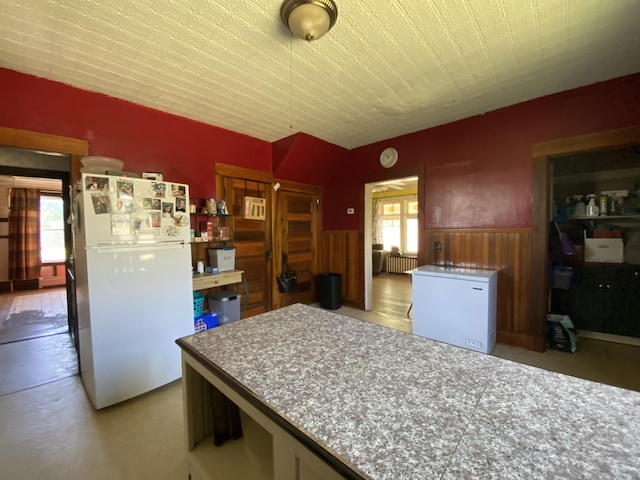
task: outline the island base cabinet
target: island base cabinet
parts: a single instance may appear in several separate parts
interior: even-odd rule
[[[187,449],[188,479],[193,480],[268,480],[330,480],[343,478],[325,462],[228,385],[187,353],[183,351],[183,387],[185,426]],[[239,407],[243,434],[241,438],[234,440],[230,439],[220,446],[215,446],[213,441],[214,421],[212,398],[214,388]]]

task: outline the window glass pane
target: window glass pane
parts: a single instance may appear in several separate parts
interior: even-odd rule
[[[384,246],[384,250],[390,250],[392,246],[396,246],[400,247],[401,241],[400,222],[400,218],[393,218],[391,219],[387,218],[382,220],[382,239]]]
[[[406,222],[406,228],[407,232],[406,241],[406,252],[417,253],[418,249],[418,223],[417,218],[409,218]]]
[[[40,233],[41,237],[40,242],[41,262],[49,262],[64,261],[65,257],[64,234],[63,202],[60,197],[46,196],[40,196]]]
[[[418,232],[417,225],[418,203],[416,195],[402,196],[384,199],[379,202],[378,228],[382,235],[382,239],[385,249],[388,250],[393,246],[399,247],[403,252],[410,253],[417,253],[418,247],[418,241],[417,236]]]
[[[382,214],[385,215],[396,215],[400,214],[400,203],[398,202],[395,202],[391,203],[384,203],[383,206],[383,210]]]

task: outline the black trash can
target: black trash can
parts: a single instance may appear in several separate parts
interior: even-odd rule
[[[318,275],[318,279],[320,294],[320,304],[321,308],[334,310],[341,307],[341,284],[342,274],[336,273],[322,273]]]

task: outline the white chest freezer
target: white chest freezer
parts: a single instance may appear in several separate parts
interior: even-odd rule
[[[413,318],[413,334],[484,353],[490,353],[496,341],[496,327],[497,271],[465,268],[453,268],[431,265],[425,265],[412,270]]]

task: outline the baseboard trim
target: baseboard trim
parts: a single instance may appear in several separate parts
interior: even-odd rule
[[[635,346],[640,346],[640,338],[617,335],[598,332],[586,331],[580,330],[578,333],[578,337],[593,339],[623,344]]]
[[[497,334],[497,342],[499,343],[511,345],[526,348],[528,348],[530,337],[524,334],[519,334],[510,332],[498,331]]]

